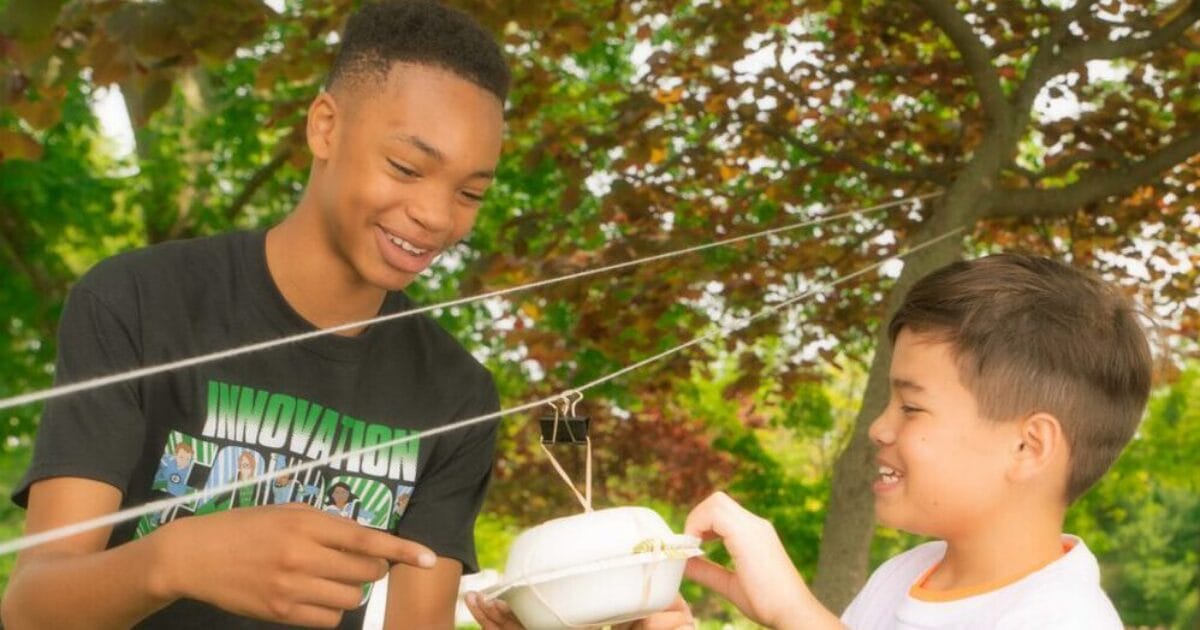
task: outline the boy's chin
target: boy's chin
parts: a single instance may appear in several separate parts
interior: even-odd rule
[[[912,514],[905,514],[896,509],[897,506],[881,506],[877,500],[875,508],[877,526],[893,529],[920,536],[937,537],[939,529],[936,524],[926,522]]]
[[[384,265],[382,270],[376,270],[372,273],[365,273],[361,274],[366,283],[375,288],[380,290],[394,292],[404,290],[414,282],[419,274],[403,272]]]

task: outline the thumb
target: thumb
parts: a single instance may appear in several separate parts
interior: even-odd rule
[[[685,577],[711,590],[736,603],[739,599],[739,589],[735,573],[705,558],[696,557],[688,560],[685,569]]]

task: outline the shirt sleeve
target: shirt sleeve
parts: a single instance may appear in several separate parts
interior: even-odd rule
[[[40,480],[56,477],[80,477],[108,483],[124,492],[137,461],[145,434],[145,427],[137,382],[129,381],[47,400],[39,425],[31,465],[15,489],[12,500],[20,506],[26,507],[30,485]],[[95,292],[78,284],[68,296],[59,324],[55,384],[60,385],[121,372],[141,366],[140,355],[133,330]]]
[[[431,450],[431,461],[422,477],[418,480],[410,503],[394,532],[398,536],[424,544],[440,556],[456,559],[462,563],[464,574],[475,573],[478,569],[474,537],[474,527],[491,477],[498,423],[495,419],[441,435]],[[454,420],[461,420],[491,413],[499,409],[498,395],[491,377],[485,373],[485,377],[477,388],[474,398]]]

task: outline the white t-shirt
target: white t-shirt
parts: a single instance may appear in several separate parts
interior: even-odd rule
[[[945,557],[946,544],[940,541],[923,544],[889,560],[878,568],[842,615],[842,621],[853,630],[930,629],[990,629],[1004,630],[1053,628],[1057,630],[1119,630],[1123,627],[1117,612],[1100,586],[1098,562],[1081,540],[1072,536],[1063,536],[1064,547],[1071,547],[1062,557],[1029,575],[996,589],[948,601],[927,601],[914,597],[912,591],[917,581]]]

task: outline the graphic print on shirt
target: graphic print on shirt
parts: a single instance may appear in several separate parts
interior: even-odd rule
[[[380,529],[388,529],[389,509],[392,505],[392,493],[385,484],[378,481],[355,477],[339,476],[333,478],[326,493],[326,499],[323,508],[326,512],[354,520],[360,524]]]
[[[173,431],[169,436],[158,469],[152,482],[152,490],[162,492],[174,497],[185,496],[197,492],[203,485],[215,460],[219,448],[216,444],[198,439]],[[159,513],[143,516],[138,523],[134,536],[139,537],[146,535],[161,525],[175,519],[180,513],[191,514],[195,511],[195,501],[183,505],[165,509]]]
[[[260,475],[265,471],[265,460],[263,456],[251,449],[235,446],[225,446],[219,452],[203,490],[209,490],[240,481],[251,479]],[[210,497],[200,502],[196,507],[195,513],[199,515],[221,511],[235,507],[246,507],[258,504],[257,498],[262,489],[261,484],[249,486],[245,486]]]
[[[274,476],[269,488],[268,504],[281,505],[289,503],[305,503],[315,507],[320,504],[322,489],[319,471],[308,470],[300,473],[298,477],[296,472],[288,472]],[[280,471],[304,462],[304,460],[277,453],[272,456],[271,471]]]
[[[412,485],[403,485],[396,486],[395,501],[392,508],[391,522],[388,528],[395,528],[399,521],[406,511],[414,489]]]
[[[151,489],[162,498],[185,496],[240,480],[260,476],[318,458],[410,436],[412,431],[357,419],[301,398],[209,380],[205,424],[199,437],[173,430],[168,437]],[[395,530],[414,490],[420,442],[412,441],[336,462],[322,468],[278,475],[269,480],[178,506],[140,519],[134,536],[140,538],[176,518],[213,513],[237,507],[301,502],[379,530]]]

